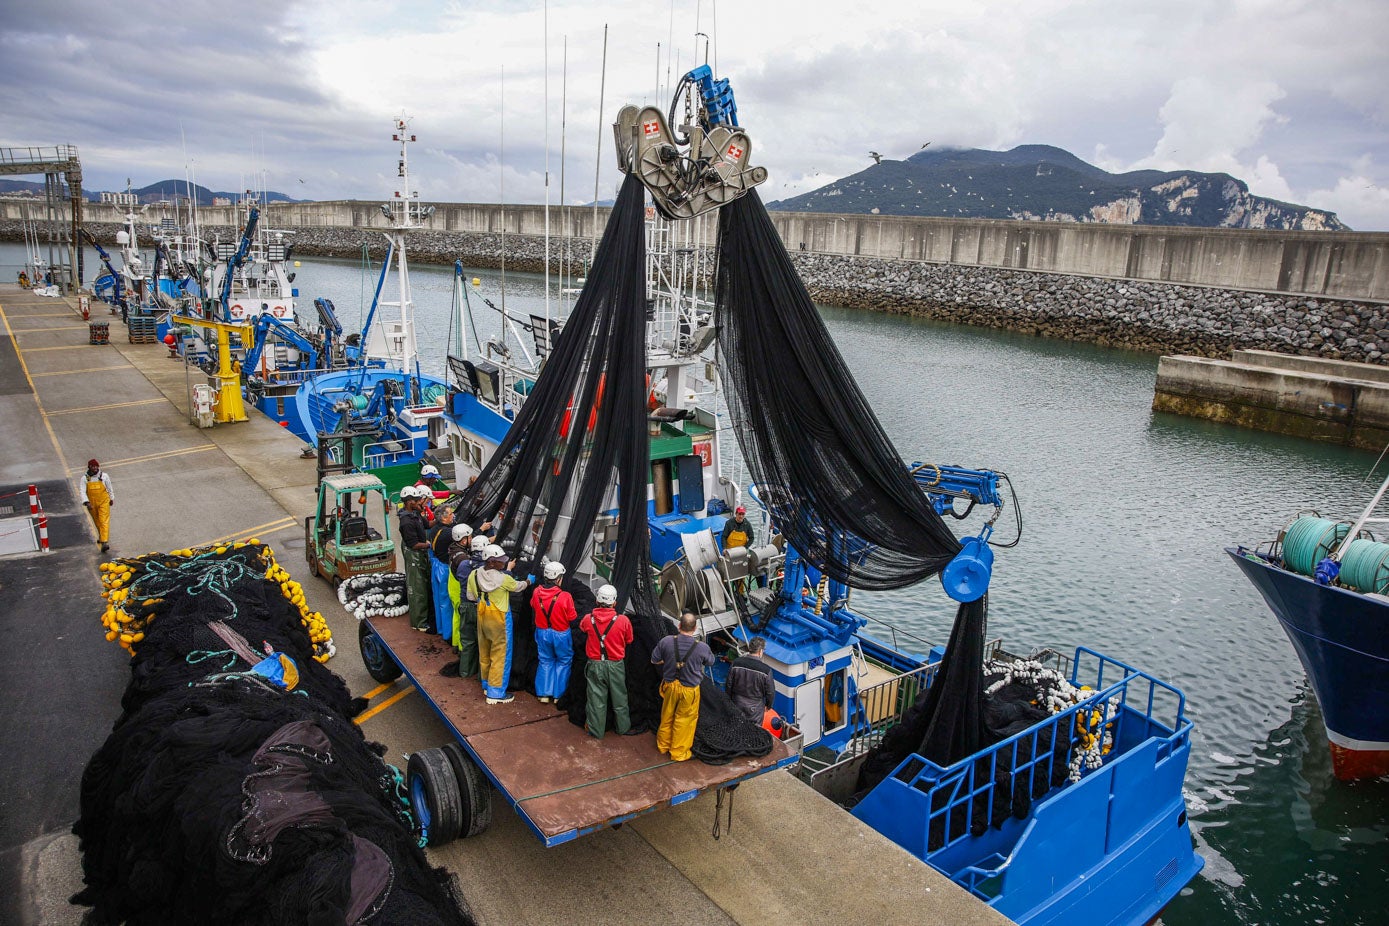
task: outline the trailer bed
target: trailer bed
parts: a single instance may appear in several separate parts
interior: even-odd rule
[[[477,679],[447,678],[438,673],[457,658],[437,635],[418,633],[404,617],[371,619],[367,623],[418,690],[501,794],[547,846],[554,846],[661,807],[678,805],[709,789],[723,787],[793,763],[799,758],[778,740],[768,756],[739,758],[718,767],[695,760],[675,763],[656,751],[652,734],[621,736],[610,731],[602,741],[595,740],[551,704],[543,704],[528,692],[516,692],[512,703],[488,706]]]

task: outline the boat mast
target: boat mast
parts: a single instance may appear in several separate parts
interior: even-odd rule
[[[412,317],[413,305],[411,298],[405,242],[405,232],[422,227],[423,214],[418,198],[419,194],[410,187],[408,168],[408,144],[417,138],[408,132],[409,120],[403,116],[396,119],[393,140],[399,141],[398,185],[391,204],[392,232],[390,236],[397,260],[401,333],[401,372],[408,376],[417,372],[417,347]]]

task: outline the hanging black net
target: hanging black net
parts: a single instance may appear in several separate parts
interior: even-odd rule
[[[877,590],[903,588],[942,571],[961,546],[915,483],[850,372],[819,315],[755,190],[722,208],[716,300],[722,376],[732,427],[771,521],[796,550],[819,571],[854,588]],[[945,766],[977,750],[983,742],[981,670],[984,626],[983,602],[960,606],[937,681],[929,690],[930,703],[917,725],[895,738],[893,752],[875,757],[890,768],[915,751]]]
[[[457,504],[461,519],[473,524],[493,519],[499,543],[518,559],[518,573],[537,572],[540,556],[558,540],[561,561],[570,567],[587,559],[592,545],[592,527],[600,512],[612,506],[610,494],[617,485],[618,530],[609,580],[619,592],[619,609],[629,602],[638,613],[657,614],[651,578],[647,516],[649,449],[646,427],[645,332],[647,313],[645,277],[644,187],[630,176],[621,189],[585,284],[537,380],[495,454]]]
[[[772,522],[798,551],[824,573],[857,589],[882,590],[906,587],[941,571],[961,546],[917,486],[848,369],[800,279],[755,190],[721,209],[720,250],[716,291],[719,350],[730,420],[756,485],[772,490],[765,494]]]

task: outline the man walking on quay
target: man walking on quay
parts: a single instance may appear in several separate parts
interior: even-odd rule
[[[587,634],[586,653],[589,660],[586,667],[586,731],[599,740],[605,735],[608,707],[610,702],[615,716],[615,728],[620,735],[631,733],[631,726],[625,677],[625,649],[635,638],[629,618],[613,609],[617,599],[616,589],[610,585],[602,585],[596,593],[597,607],[581,621],[580,629]]]
[[[84,484],[85,501],[83,503],[96,526],[101,552],[109,552],[109,526],[110,512],[114,499],[111,482],[107,474],[100,469],[99,461],[91,459],[88,463]]]
[[[406,486],[399,491],[403,506],[399,516],[401,543],[405,569],[410,623],[413,629],[423,632],[430,630],[431,610],[429,562],[429,546],[424,519],[420,511],[423,505],[421,491],[412,486]]]
[[[714,657],[709,647],[694,636],[699,623],[693,613],[686,611],[681,616],[678,634],[663,638],[652,653],[651,662],[662,667],[662,682],[660,690],[663,699],[661,721],[657,736],[657,750],[675,761],[685,761],[690,758],[700,704],[700,686],[706,668],[714,663]]]

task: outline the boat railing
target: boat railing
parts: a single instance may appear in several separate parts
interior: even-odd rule
[[[1177,689],[1134,668],[1085,648],[1076,649],[1072,684],[1087,684],[1093,692],[1074,705],[944,769],[917,753],[907,757],[879,787],[887,785],[896,800],[916,803],[925,822],[918,835],[926,861],[1006,821],[1020,797],[1037,799],[1086,778],[1131,749],[1155,737],[1161,740],[1154,759],[1159,762],[1189,742],[1191,725],[1185,714],[1185,696]],[[980,896],[992,896],[997,885],[985,886],[984,882],[1003,877],[1012,856],[988,856],[963,867],[946,863],[936,866],[954,872],[958,881]]]
[[[933,644],[924,638],[888,622],[856,610],[856,614],[868,622],[868,629],[875,632],[881,627],[890,638],[889,642],[894,650],[903,651],[903,645],[902,640],[907,640],[919,647],[916,652],[921,656],[929,652]]]
[[[362,449],[363,469],[371,470],[400,463],[411,462],[415,460],[417,456],[412,449],[411,442],[391,439],[368,444]]]

